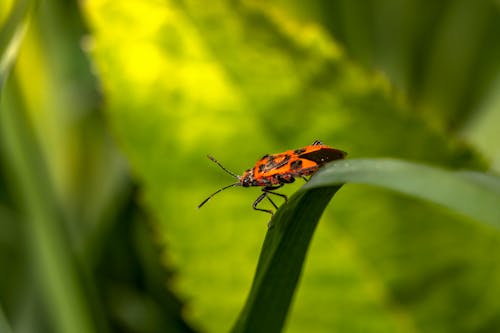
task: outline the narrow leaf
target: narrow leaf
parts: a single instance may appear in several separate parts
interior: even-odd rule
[[[23,37],[32,3],[30,0],[19,0],[14,5],[4,25],[0,29],[0,88],[2,87],[10,68],[14,62]]]
[[[331,163],[317,173],[302,189],[306,190],[319,187],[332,186],[344,183],[355,183],[375,185],[410,195],[442,205],[472,218],[500,228],[500,177],[478,172],[452,171],[420,164],[393,159],[352,159]]]
[[[319,172],[279,210],[271,222],[270,228],[266,236],[251,290],[245,306],[231,332],[278,332],[282,330],[291,301],[296,288],[308,247],[320,216],[331,198],[343,183],[359,183],[377,185],[437,203],[481,221],[500,228],[500,210],[498,206],[500,199],[500,182],[498,177],[476,172],[467,172],[449,171],[438,168],[392,159],[358,159],[338,161],[327,165]]]
[[[270,223],[270,227],[265,239],[251,290],[244,308],[231,332],[278,332],[282,330],[290,304],[300,276],[303,264],[312,236],[323,211],[330,200],[341,186],[333,186],[325,188],[319,188],[297,193],[275,215]]]

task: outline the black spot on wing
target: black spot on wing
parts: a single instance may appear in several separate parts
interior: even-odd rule
[[[270,155],[268,154],[264,155],[259,161],[261,161],[265,159]]]
[[[291,156],[287,154],[285,155],[283,155],[281,160],[278,162],[276,162],[276,159],[273,159],[273,163],[272,167],[273,169],[277,169],[281,168],[286,165],[291,158]]]
[[[290,168],[292,170],[296,170],[301,168],[303,163],[302,160],[298,159],[300,160],[296,160],[292,162],[291,161]]]

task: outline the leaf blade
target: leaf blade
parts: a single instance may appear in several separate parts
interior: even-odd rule
[[[296,193],[274,216],[265,239],[251,290],[246,303],[231,332],[278,332],[282,330],[293,295],[300,277],[304,260],[315,229],[324,209],[332,197],[341,186],[332,186],[332,187],[312,189],[308,191]]]
[[[376,185],[437,203],[473,218],[490,224],[500,229],[500,210],[496,208],[500,198],[500,181],[496,176],[475,172],[451,171],[425,165],[394,159],[354,159],[337,161],[329,164],[319,172],[291,198],[288,204],[279,209],[265,238],[251,290],[246,303],[232,330],[232,333],[264,331],[278,332],[282,330],[300,275],[305,256],[320,216],[331,198],[344,183],[356,183]]]
[[[500,229],[500,180],[496,176],[476,172],[452,171],[396,159],[352,159],[331,163],[321,170],[304,186],[302,190],[325,186],[330,186],[342,183],[354,183],[375,185],[390,189],[439,204],[477,220],[485,222]]]
[[[23,39],[33,1],[23,0],[15,3],[8,18],[3,27],[0,28],[0,88],[2,87],[11,67],[15,60],[21,43]]]

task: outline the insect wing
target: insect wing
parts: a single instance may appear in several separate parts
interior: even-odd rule
[[[315,162],[319,165],[322,165],[329,162],[336,160],[343,159],[347,154],[346,152],[336,149],[328,147],[323,147],[311,151],[307,151],[299,155],[299,158],[309,160]]]
[[[281,154],[267,155],[257,162],[254,173],[258,177],[265,177],[278,172],[284,168],[286,168],[286,166],[292,158],[292,154],[282,153]]]

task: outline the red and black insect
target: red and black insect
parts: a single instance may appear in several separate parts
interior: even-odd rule
[[[263,193],[257,198],[253,204],[253,209],[273,214],[272,210],[257,208],[258,204],[266,197],[277,210],[277,206],[267,194],[273,194],[281,197],[287,202],[287,196],[274,191],[289,183],[293,183],[296,177],[301,177],[308,181],[305,177],[314,174],[322,165],[335,160],[342,159],[348,154],[343,151],[329,147],[316,140],[310,145],[300,149],[290,150],[277,154],[263,156],[256,164],[253,168],[246,170],[241,177],[228,170],[217,161],[217,160],[208,154],[208,158],[214,162],[226,172],[239,180],[238,182],[231,184],[220,189],[213,193],[198,206],[199,209],[210,199],[218,193],[230,187],[237,186],[249,187],[252,186],[261,186]]]

